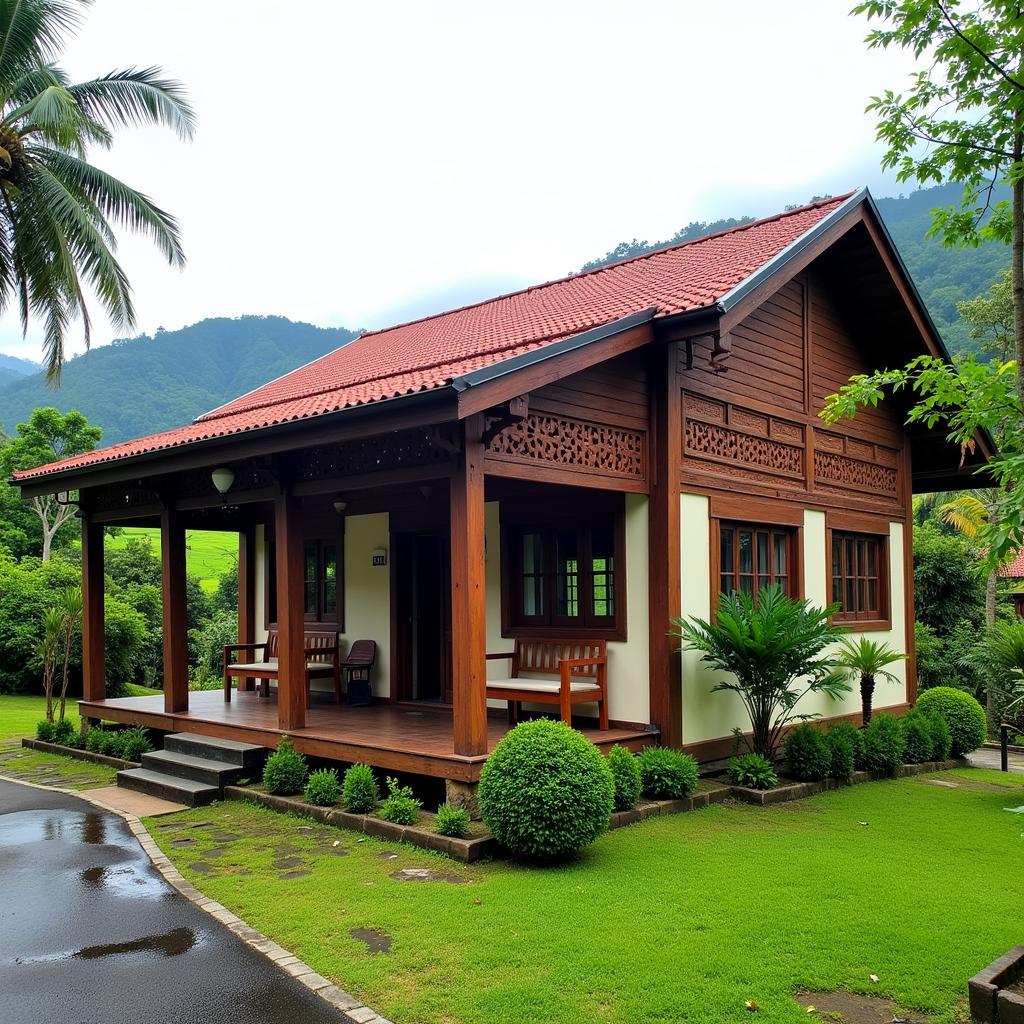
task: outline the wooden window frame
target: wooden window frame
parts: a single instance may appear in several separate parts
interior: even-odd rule
[[[345,583],[344,533],[342,527],[341,532],[328,534],[322,531],[304,537],[303,546],[315,545],[317,553],[317,611],[311,614],[306,612],[303,619],[309,628],[344,631]],[[274,589],[276,578],[276,549],[272,523],[265,528],[266,537],[264,545],[264,625],[266,629],[277,628],[276,617],[270,613],[276,609],[276,595]],[[333,545],[336,553],[336,613],[333,618],[322,614],[326,578],[323,569],[323,550],[325,545]],[[303,579],[303,603],[305,603],[305,583]],[[303,559],[303,571],[305,567],[305,549]]]
[[[578,505],[572,513],[556,504],[547,505],[538,523],[536,505],[532,505],[532,519],[528,512],[512,510],[507,516],[504,501],[501,528],[501,601],[502,637],[527,637],[625,641],[627,637],[625,516],[621,502],[605,511],[590,511],[584,516],[578,515]],[[549,560],[555,533],[561,530],[576,530],[579,546],[578,559],[582,566],[589,564],[592,539],[595,528],[611,527],[614,556],[612,594],[615,610],[608,623],[579,623],[554,615],[555,573],[545,565],[545,599],[550,610],[541,621],[527,621],[519,611],[521,598],[519,554],[519,538],[526,532],[545,534],[544,559]],[[578,600],[585,610],[591,606],[594,572],[583,570],[578,575]]]
[[[713,621],[718,611],[722,571],[721,560],[721,532],[723,525],[759,528],[787,532],[789,536],[789,550],[788,595],[796,599],[804,597],[803,519],[804,507],[771,500],[731,496],[712,496],[709,501],[709,513],[711,616]]]
[[[875,612],[850,612],[840,611],[832,616],[831,621],[854,632],[887,631],[892,629],[891,568],[889,544],[890,532],[888,520],[859,514],[827,513],[826,525],[826,594],[831,605],[834,584],[833,565],[833,535],[875,541],[879,544],[878,557],[879,610]]]

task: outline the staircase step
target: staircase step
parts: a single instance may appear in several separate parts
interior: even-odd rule
[[[200,757],[165,749],[144,753],[141,759],[142,767],[160,774],[196,781],[222,789],[223,785],[232,785],[248,771],[244,766],[206,757]]]
[[[164,742],[164,750],[196,757],[218,761],[252,770],[260,768],[267,752],[262,746],[186,732],[166,736]]]
[[[219,788],[194,780],[167,775],[144,768],[121,770],[117,774],[117,784],[122,787],[142,792],[175,802],[193,806],[201,806],[211,802],[220,796]]]

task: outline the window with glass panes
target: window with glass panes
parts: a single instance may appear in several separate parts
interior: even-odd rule
[[[794,533],[793,529],[766,525],[723,522],[720,527],[719,591],[726,594],[747,593],[756,597],[759,592],[773,586],[781,586],[786,593],[793,595],[792,545]]]
[[[512,583],[510,624],[514,627],[543,627],[597,629],[616,628],[618,621],[617,581],[622,570],[621,555],[616,550],[615,521],[610,517],[608,521],[581,523],[575,521],[545,526],[519,526],[510,531]]]
[[[334,623],[340,621],[339,613],[340,589],[339,542],[332,540],[305,540],[303,554],[303,587],[304,617],[306,621],[321,623]],[[267,624],[275,624],[277,619],[276,555],[275,544],[269,541],[267,548]]]
[[[884,536],[843,532],[833,530],[831,536],[831,601],[841,606],[833,618],[838,621],[866,619],[870,620],[886,618],[886,596],[884,584]]]

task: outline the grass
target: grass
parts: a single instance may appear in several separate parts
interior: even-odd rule
[[[35,737],[37,723],[45,718],[45,698],[41,695],[0,695],[0,742],[25,737]],[[161,693],[163,691],[137,685],[131,684],[126,688],[126,696],[140,696]],[[76,730],[79,724],[77,711],[76,697],[67,700],[66,717],[75,723]]]
[[[159,819],[151,826],[162,847],[191,881],[390,1019],[443,1024],[630,1022],[750,1021],[745,1000],[756,1000],[763,1021],[794,1022],[808,1018],[792,997],[801,988],[881,993],[944,1024],[962,1019],[966,979],[1017,941],[1018,866],[1022,852],[1021,820],[1003,809],[1024,803],[1024,778],[967,769],[942,776],[959,788],[939,787],[918,778],[862,785],[767,809],[733,803],[651,820],[608,834],[570,865],[539,870],[503,862],[464,867],[434,855],[319,826],[253,806],[229,803]],[[390,876],[401,867],[433,867],[469,883],[398,881]],[[393,938],[390,953],[372,953],[350,932],[372,928]],[[308,876],[291,878],[275,863],[291,846]]]
[[[186,562],[188,572],[198,576],[203,590],[208,593],[215,592],[220,577],[233,566],[238,554],[238,534],[210,531],[188,531],[186,535]],[[107,538],[106,543],[113,547],[124,546],[130,538],[148,538],[154,550],[159,553],[159,530],[155,528],[125,527],[117,537]]]
[[[11,745],[0,746],[0,774],[39,784],[79,790],[116,785],[116,769],[110,766],[78,760],[65,756],[32,751]]]

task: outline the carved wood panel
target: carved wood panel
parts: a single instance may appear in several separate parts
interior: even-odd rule
[[[364,475],[370,473],[407,467],[450,463],[457,443],[454,435],[442,428],[397,431],[384,435],[304,449],[297,453],[296,479],[306,481],[337,477]]]
[[[487,459],[530,464],[543,464],[603,476],[642,481],[646,478],[646,432],[600,424],[551,414],[531,413],[524,419],[491,438],[486,451]]]
[[[826,431],[818,430],[815,435],[814,478],[816,488],[857,493],[876,498],[880,497],[897,501],[899,496],[899,468],[900,452],[890,447]]]
[[[797,487],[804,482],[804,459],[805,429],[801,424],[724,402],[684,393],[683,398],[684,425],[682,442],[684,460],[691,468],[733,477]]]

